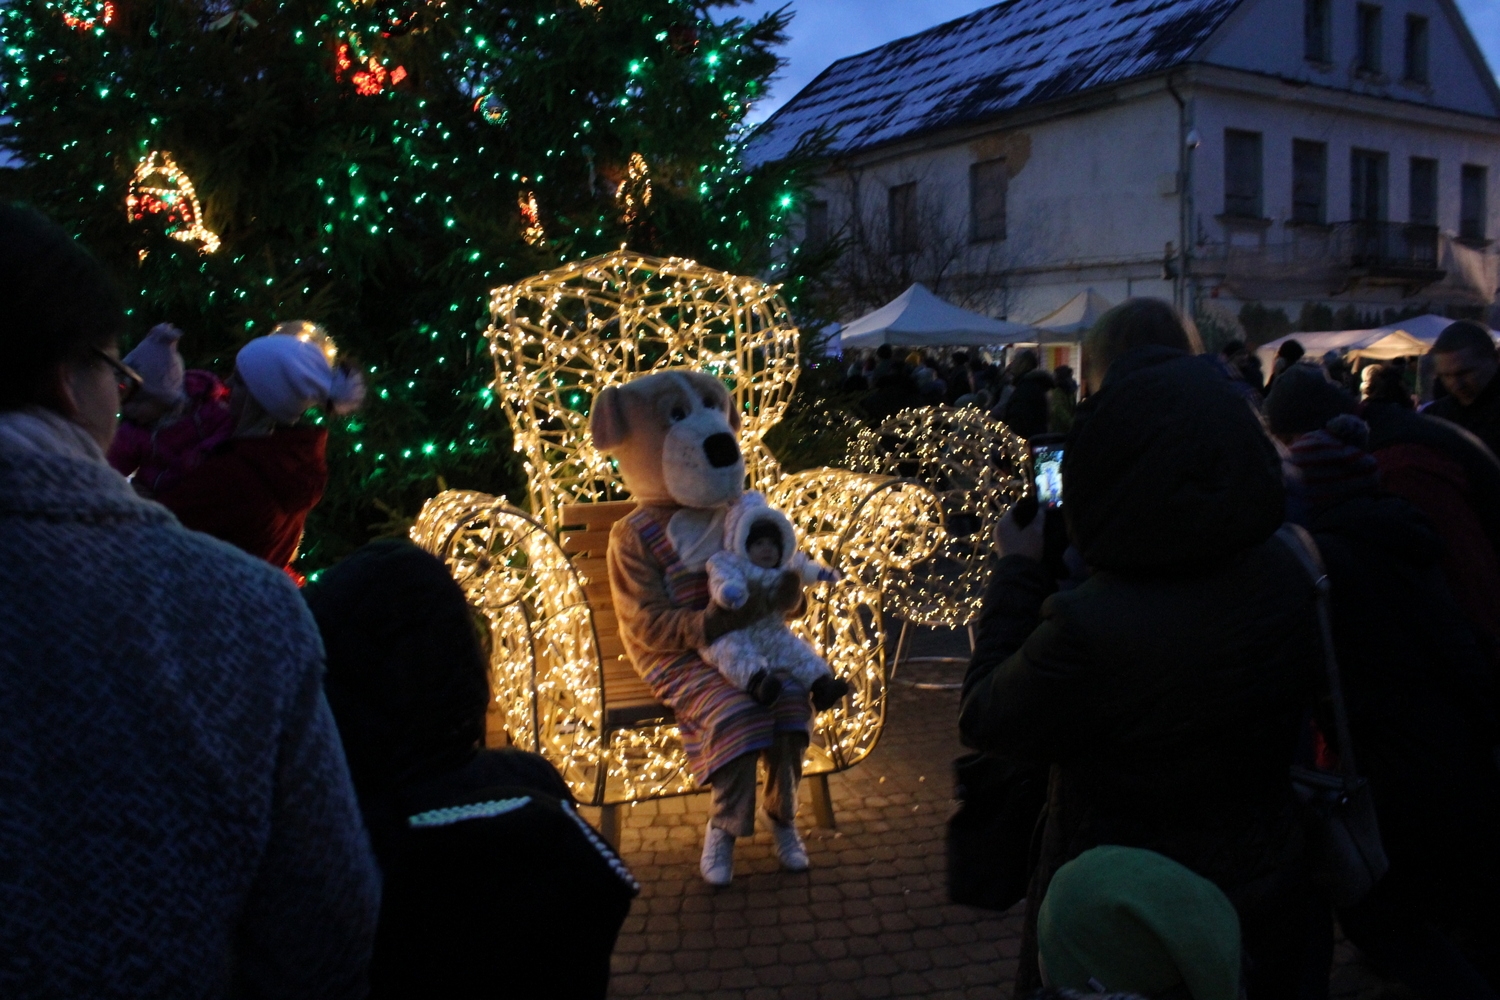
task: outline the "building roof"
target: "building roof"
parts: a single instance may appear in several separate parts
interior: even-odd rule
[[[791,153],[801,139],[822,127],[830,136],[829,153],[844,153],[994,116],[998,113],[1165,70],[1187,61],[1242,0],[1010,0],[833,64],[771,117],[751,139],[746,156],[752,164],[779,159]]]

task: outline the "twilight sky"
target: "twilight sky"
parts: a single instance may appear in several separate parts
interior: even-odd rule
[[[790,4],[795,16],[788,31],[792,39],[781,54],[790,63],[773,83],[770,95],[752,110],[751,121],[762,121],[836,59],[864,51],[987,6],[995,0],[753,0],[749,5],[725,9],[736,16],[749,17]],[[1494,71],[1500,72],[1500,0],[1456,0]]]

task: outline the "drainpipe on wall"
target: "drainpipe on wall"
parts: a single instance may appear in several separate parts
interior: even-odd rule
[[[1178,153],[1179,157],[1178,184],[1179,216],[1178,265],[1174,285],[1174,306],[1190,318],[1194,314],[1196,305],[1191,269],[1194,207],[1193,202],[1194,179],[1193,175],[1194,151],[1200,142],[1193,124],[1192,106],[1180,95],[1171,74],[1166,79],[1166,89],[1179,107]]]

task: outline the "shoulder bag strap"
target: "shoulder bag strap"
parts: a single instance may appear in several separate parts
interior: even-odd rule
[[[1316,592],[1316,604],[1324,652],[1326,671],[1334,714],[1336,732],[1339,742],[1339,771],[1347,780],[1357,776],[1352,740],[1336,655],[1330,615],[1330,583],[1316,543],[1310,533],[1300,526],[1288,523],[1278,529],[1277,536],[1297,557],[1313,581]]]

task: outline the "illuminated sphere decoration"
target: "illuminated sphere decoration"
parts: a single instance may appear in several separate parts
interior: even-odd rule
[[[991,558],[995,528],[1014,503],[1033,491],[1029,444],[1005,424],[975,407],[932,406],[902,410],[886,419],[878,430],[864,428],[850,442],[846,464],[861,471],[910,478],[925,484],[941,498],[947,532],[944,541],[931,558],[893,575],[886,586],[893,613],[912,624],[961,628],[977,621],[993,563]]]
[[[601,558],[570,559],[564,547],[591,535],[565,523],[564,507],[628,499],[614,465],[593,448],[588,432],[589,407],[600,390],[655,371],[689,367],[722,378],[740,412],[748,481],[794,521],[806,552],[841,570],[843,580],[809,587],[807,615],[791,624],[852,687],[844,701],[816,717],[805,766],[809,775],[841,770],[860,761],[874,747],[884,721],[887,643],[883,617],[889,580],[923,563],[944,541],[939,497],[919,483],[884,475],[823,468],[786,476],[762,440],[785,412],[798,374],[798,333],[774,287],[679,259],[655,259],[624,250],[543,273],[492,293],[491,349],[496,365],[494,392],[510,422],[529,482],[529,513],[485,494],[447,490],[426,503],[411,534],[416,542],[444,559],[489,626],[494,706],[514,744],[546,755],[585,804],[610,805],[696,791],[677,728],[668,717],[639,725],[609,724],[601,636],[609,597]]]
[[[331,367],[337,362],[338,348],[325,328],[318,324],[304,320],[281,322],[272,331],[272,335],[284,335],[293,336],[301,341],[314,344],[320,349]]]

